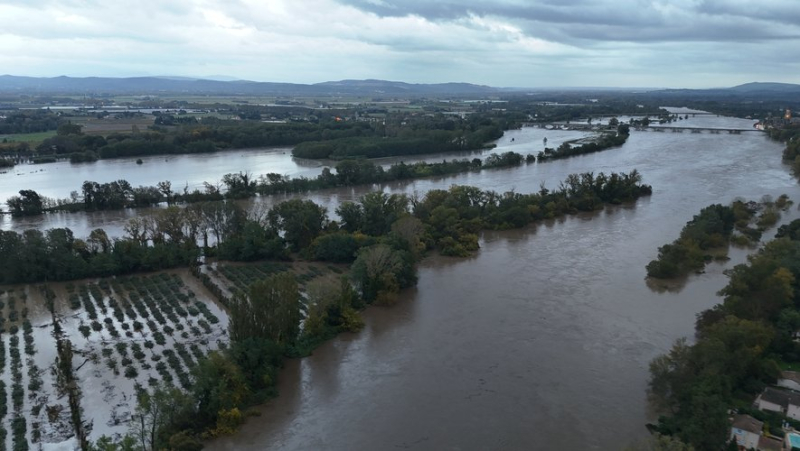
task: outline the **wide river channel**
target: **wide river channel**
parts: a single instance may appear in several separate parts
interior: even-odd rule
[[[589,155],[540,164],[383,186],[386,191],[423,194],[428,190],[462,183],[499,191],[537,192],[542,182],[553,188],[570,173],[639,170],[655,192],[633,204],[608,208],[600,213],[577,215],[512,231],[483,233],[480,252],[468,259],[429,257],[420,264],[418,287],[405,293],[395,306],[369,308],[365,313],[366,328],[360,333],[341,335],[318,348],[311,357],[289,361],[279,377],[280,396],[259,408],[260,416],[250,418],[238,434],[209,443],[214,450],[390,450],[619,449],[646,436],[645,424],[653,419],[646,402],[648,363],[680,337],[692,337],[695,314],[718,302],[715,293],[727,283],[724,270],[744,261],[749,250],[731,249],[729,262],[709,264],[705,273],[662,289],[645,282],[645,264],[656,256],[658,247],[676,238],[682,226],[708,204],[786,194],[799,203],[800,187],[788,167],[781,162],[782,145],[755,131],[728,134],[634,131],[625,146]],[[270,150],[150,159],[140,166],[131,161],[117,160],[70,168],[68,164],[19,167],[0,176],[0,196],[28,187],[52,196],[65,197],[87,178],[101,182],[124,177],[136,186],[171,178],[173,185],[196,184],[238,170],[316,175],[322,164],[293,161],[287,149]],[[119,231],[125,219],[137,212],[109,212],[93,214],[52,215],[20,221],[4,217],[0,226],[5,229],[71,227],[80,238],[96,227]],[[506,133],[495,151],[539,152],[544,136],[552,147],[581,133],[527,128]],[[700,115],[678,123],[683,126],[751,129],[752,121]],[[315,192],[308,197],[330,208],[378,186]],[[794,207],[783,220],[799,217]],[[272,204],[278,199],[255,200]]]

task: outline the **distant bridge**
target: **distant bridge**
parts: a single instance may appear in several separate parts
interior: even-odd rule
[[[764,130],[754,129],[756,128],[722,128],[700,127],[690,127],[668,126],[649,126],[645,127],[639,126],[641,127],[633,127],[634,130],[639,131],[646,131],[665,132],[669,131],[673,133],[682,133],[687,131],[691,133],[700,133],[707,132],[713,134],[720,134],[724,133],[733,134],[740,134],[743,132],[760,132]]]
[[[691,117],[694,116],[715,116],[719,117],[720,115],[716,113],[706,112],[683,112],[677,113],[668,113],[671,115],[675,115],[683,117],[687,116],[687,115]],[[638,115],[641,116],[641,113]]]
[[[681,133],[685,132],[694,133],[701,133],[705,132],[713,134],[720,134],[724,133],[733,134],[740,134],[743,132],[759,132],[763,130],[752,128],[724,128],[702,127],[660,126],[662,125],[650,125],[648,126],[631,126],[631,130],[647,132],[648,131]],[[556,130],[591,131],[607,131],[616,129],[607,125],[578,123],[579,124],[549,124],[528,122],[522,125],[526,127],[535,127]]]

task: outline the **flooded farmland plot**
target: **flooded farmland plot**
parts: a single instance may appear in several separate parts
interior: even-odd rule
[[[198,285],[204,285],[207,290],[215,294],[217,299],[224,303],[229,300],[238,292],[246,293],[253,283],[284,272],[289,272],[293,274],[301,294],[305,293],[309,283],[313,281],[339,282],[342,277],[346,277],[350,267],[343,264],[328,264],[317,262],[294,261],[290,262],[284,261],[236,262],[223,262],[213,261],[198,267],[195,273]],[[301,302],[306,302],[304,294]]]
[[[57,375],[52,369],[56,356],[52,335],[52,319],[43,304],[38,304],[42,296],[32,287],[3,289],[0,295],[0,322],[2,330],[0,356],[0,443],[3,449],[24,450],[29,449],[29,444],[38,442],[57,443],[67,440],[73,435],[69,406],[58,384]]]
[[[228,346],[228,315],[212,293],[218,292],[227,298],[238,290],[246,290],[251,283],[285,271],[294,273],[300,286],[318,278],[342,276],[346,270],[343,266],[314,263],[259,262],[247,264],[231,263],[204,265],[200,272],[209,276],[205,286],[186,269],[152,274],[43,285],[0,287],[0,450],[27,450],[56,444],[77,448],[80,435],[93,442],[102,436],[119,437],[131,431],[131,422],[137,406],[137,393],[165,382],[187,390],[192,384],[191,368],[210,352]]]
[[[136,408],[137,390],[147,389],[163,381],[185,389],[192,385],[190,369],[210,351],[226,346],[228,318],[223,309],[213,301],[210,294],[185,270],[155,274],[105,279],[96,281],[10,289],[0,295],[3,329],[0,356],[0,401],[0,437],[5,449],[28,449],[29,444],[48,444],[75,441],[76,429],[93,441],[104,435],[122,435],[130,431],[130,420]],[[70,360],[71,375],[63,374],[66,360]],[[77,389],[78,396],[69,396],[71,387]],[[80,414],[80,426],[76,426],[75,414]],[[72,398],[79,400],[79,405],[73,406]]]
[[[230,295],[237,290],[245,291],[253,282],[264,279],[280,272],[290,271],[294,273],[301,290],[309,281],[322,277],[335,278],[344,274],[347,270],[343,265],[327,265],[316,263],[296,262],[292,263],[272,262],[260,262],[255,264],[216,263],[208,266],[207,272],[216,285],[220,287],[225,295]]]

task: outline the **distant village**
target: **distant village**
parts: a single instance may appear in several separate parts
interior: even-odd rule
[[[788,127],[795,127],[800,126],[800,117],[793,117],[792,110],[786,109],[783,116],[777,116],[769,117],[755,124],[754,127],[760,130],[776,129],[780,129]]]

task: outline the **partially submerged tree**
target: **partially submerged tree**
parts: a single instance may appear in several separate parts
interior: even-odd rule
[[[253,283],[247,293],[237,292],[231,301],[230,310],[230,336],[232,341],[241,341],[251,338],[264,338],[269,339],[279,344],[288,344],[293,342],[297,337],[299,331],[301,315],[301,299],[297,282],[292,273],[280,273],[263,280]]]

